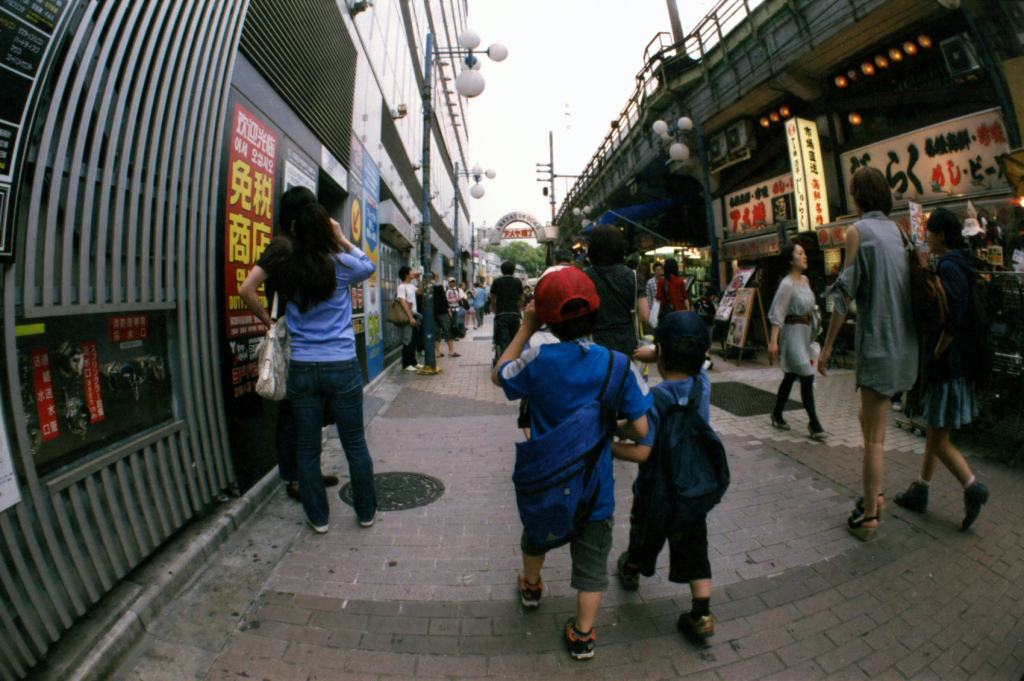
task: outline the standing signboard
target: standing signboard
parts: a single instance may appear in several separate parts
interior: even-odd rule
[[[793,178],[796,214],[799,231],[807,231],[831,221],[824,172],[824,166],[817,126],[813,121],[793,117],[786,122],[787,141]]]
[[[722,321],[729,321],[732,314],[733,307],[738,291],[747,283],[754,273],[755,268],[739,268],[724,293],[717,310],[715,319]]]
[[[739,366],[748,337],[755,307],[758,309],[765,338],[769,338],[765,316],[758,290],[753,288],[741,288],[736,293],[732,309],[732,317],[725,342],[729,346],[735,346],[739,348],[737,355],[737,366]]]
[[[24,0],[0,0],[0,68],[3,80],[3,93],[0,97],[0,260],[10,259],[14,255],[16,180],[19,175],[29,136],[28,127],[39,92],[46,75],[46,67],[57,45],[51,44],[61,22],[65,20],[70,0],[48,0],[44,2]]]

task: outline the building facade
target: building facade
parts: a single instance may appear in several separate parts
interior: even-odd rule
[[[1021,77],[1024,2],[935,2],[931,0],[855,0],[839,3],[817,0],[747,2],[723,0],[687,35],[658,34],[648,47],[634,93],[560,209],[557,219],[565,245],[583,230],[581,218],[622,225],[637,250],[695,247],[692,265],[705,269],[707,282],[722,289],[738,268],[757,267],[756,280],[778,280],[771,258],[789,238],[799,237],[812,253],[812,277],[827,281],[838,273],[845,227],[855,219],[856,208],[848,194],[851,175],[861,164],[876,167],[887,176],[896,203],[892,216],[918,240],[927,211],[943,205],[964,216],[977,215],[999,233],[1018,232],[1015,188],[998,159],[1019,146],[1024,83]],[[592,211],[581,216],[574,211],[589,206]]]
[[[453,253],[469,247],[469,229],[456,245],[453,226],[470,224],[465,200],[456,201],[455,164],[467,165],[466,105],[449,86],[457,69],[439,60],[432,67],[432,126],[425,132],[421,103],[428,32],[444,47],[466,28],[467,1],[246,0],[139,2],[52,0],[0,4],[0,35],[6,51],[0,66],[0,245],[5,349],[0,434],[0,679],[23,678],[70,626],[188,521],[255,483],[275,466],[272,434],[277,405],[255,396],[255,350],[263,329],[239,300],[237,288],[276,232],[279,196],[290,186],[307,186],[378,267],[375,277],[352,290],[359,359],[366,382],[378,377],[398,354],[400,341],[383,313],[395,293],[398,267],[419,261],[423,137],[431,134],[430,254],[436,270],[450,269]]]

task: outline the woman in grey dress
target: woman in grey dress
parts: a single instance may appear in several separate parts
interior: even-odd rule
[[[895,393],[909,390],[917,379],[918,343],[912,316],[908,256],[899,227],[886,217],[892,208],[892,195],[884,175],[876,168],[862,167],[854,174],[850,191],[861,218],[847,229],[845,244],[846,253],[843,272],[828,292],[834,307],[825,343],[818,360],[818,371],[824,376],[834,342],[848,312],[850,301],[856,299],[857,311],[855,335],[856,383],[862,396],[859,416],[864,442],[863,467],[863,499],[848,519],[848,529],[860,539],[868,540],[877,528],[884,501],[881,494],[884,466],[884,445],[887,413],[890,400]]]
[[[808,280],[803,274],[807,267],[807,256],[802,246],[790,243],[781,250],[781,258],[790,265],[790,271],[781,281],[770,308],[769,317],[772,327],[768,349],[769,357],[773,363],[778,357],[785,377],[779,387],[775,409],[771,415],[772,426],[788,431],[789,426],[784,419],[782,412],[795,382],[800,380],[802,401],[809,418],[809,434],[812,439],[822,440],[825,434],[816,414],[813,390],[814,377],[809,354],[813,313],[815,306],[815,297]]]

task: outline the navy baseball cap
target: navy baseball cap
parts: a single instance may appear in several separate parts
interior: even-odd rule
[[[655,342],[662,347],[683,351],[684,347],[680,345],[681,341],[692,338],[697,344],[699,354],[706,354],[711,347],[710,330],[706,323],[694,312],[686,311],[675,311],[662,318],[655,329]]]

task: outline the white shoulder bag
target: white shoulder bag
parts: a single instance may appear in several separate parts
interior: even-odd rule
[[[285,316],[281,315],[269,330],[258,346],[257,355],[259,373],[255,389],[259,395],[270,400],[279,401],[287,398],[287,378],[290,355],[290,347]],[[278,303],[278,294],[275,294],[271,313],[271,317],[277,317]]]

